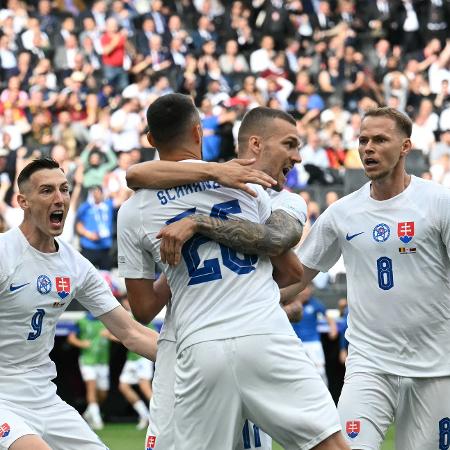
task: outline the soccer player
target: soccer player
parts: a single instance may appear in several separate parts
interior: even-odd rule
[[[20,173],[18,179],[19,194],[18,201],[24,212],[24,220],[20,226],[0,235],[0,349],[2,356],[0,367],[0,448],[14,450],[45,450],[62,448],[66,450],[93,449],[106,449],[97,436],[75,410],[60,399],[51,380],[56,377],[55,365],[48,357],[54,342],[56,322],[74,297],[104,323],[107,328],[130,349],[150,358],[155,358],[157,334],[133,320],[112,295],[110,289],[94,267],[75,250],[57,237],[62,233],[70,199],[67,179],[57,162],[43,157],[28,164]]]
[[[221,177],[221,183],[226,182],[228,186],[241,188],[252,194],[251,187],[240,182],[230,183],[235,178],[227,175],[229,170],[239,172],[239,165],[244,165],[250,173],[248,164],[253,163],[258,159],[246,154],[247,145],[246,138],[241,138],[240,156],[250,158],[232,161],[224,164],[210,163],[193,166],[189,163],[178,163],[158,160],[138,164],[133,166],[127,173],[128,184],[134,188],[169,188],[186,183],[196,183]],[[173,449],[173,409],[174,395],[172,391],[172,404],[169,404],[169,383],[174,383],[174,370],[176,358],[175,341],[165,339],[163,334],[160,338],[158,348],[158,361],[153,385],[156,390],[150,404],[150,414],[151,418],[146,441],[156,441],[155,449],[163,448],[167,450]],[[286,191],[278,192],[274,190],[269,190],[272,210],[280,214],[284,221],[281,225],[288,229],[293,227],[286,226],[286,222],[294,221],[294,229],[297,221],[303,226],[306,221],[306,204],[300,196]],[[246,421],[236,449],[239,450],[257,448],[264,450],[272,450],[272,441],[270,437],[251,422]],[[241,136],[250,134],[247,129],[260,123],[261,117],[267,121],[267,126],[271,125],[267,119],[271,119],[281,114],[267,108],[256,108],[245,117],[241,131]],[[287,301],[283,301],[282,306],[291,322],[298,322],[301,318],[302,306],[301,301],[297,296]],[[253,178],[254,181],[264,181],[266,177],[261,179]],[[166,400],[160,402],[160,396]],[[240,243],[235,243],[238,250]],[[271,176],[267,181],[272,181]],[[234,230],[230,230],[231,236]],[[143,320],[149,320],[148,316]]]
[[[119,384],[118,389],[137,413],[139,417],[139,421],[136,427],[139,431],[147,428],[149,421],[149,416],[148,403],[151,399],[152,393],[151,381],[154,371],[152,362],[136,353],[129,351],[127,352],[126,361],[119,377]],[[147,406],[144,402],[133,388],[132,385],[138,385],[141,392],[147,401]],[[128,299],[124,298],[121,303],[127,311],[131,311]],[[152,324],[148,325],[153,328]]]
[[[126,280],[130,304],[152,305],[156,303],[152,296],[155,262],[162,265],[172,292],[170,322],[177,334],[177,352],[175,394],[175,449],[188,449],[232,448],[247,416],[288,448],[346,449],[331,396],[304,351],[278,302],[279,290],[272,278],[272,267],[269,258],[249,255],[259,238],[260,248],[267,247],[271,238],[283,241],[283,231],[261,225],[270,217],[270,202],[265,191],[255,185],[258,195],[256,199],[237,191],[231,191],[215,182],[192,183],[174,189],[140,190],[119,210],[119,265]],[[169,94],[158,99],[150,107],[147,113],[150,143],[158,148],[162,160],[201,159],[201,130],[198,113],[189,97],[178,94]],[[271,119],[276,121],[278,132],[264,141],[256,135],[251,138],[254,151],[261,152],[261,159],[275,173],[279,181],[284,182],[284,174],[298,159],[298,138],[294,121],[279,111],[279,116]],[[157,237],[163,225],[165,238],[176,228],[176,221],[196,212],[203,216],[212,215],[201,221],[205,228],[182,248],[183,263],[168,265],[166,259],[177,261],[177,250],[168,239],[165,250]],[[215,217],[227,219],[229,214],[246,219],[233,221],[236,234],[244,243],[239,254],[223,244],[211,241],[206,234],[225,240]],[[192,220],[191,227],[179,226],[177,232],[189,235],[193,228],[198,231],[197,220]],[[289,280],[289,264],[283,265],[285,280]],[[250,233],[247,221],[253,219],[256,223]],[[279,266],[291,256],[279,256]],[[153,438],[146,446],[153,449],[155,443]]]
[[[106,399],[109,389],[109,341],[104,333],[106,329],[101,321],[88,312],[86,316],[77,321],[76,325],[76,329],[69,334],[67,339],[70,344],[80,349],[79,365],[81,376],[85,384],[87,408],[83,414],[84,419],[88,422],[92,429],[97,430],[103,429],[104,426],[100,411],[99,405]]]
[[[362,188],[331,205],[317,220],[298,252],[305,269],[304,285],[320,271],[327,271],[343,255],[347,274],[349,315],[346,335],[349,345],[345,382],[338,407],[346,438],[352,449],[379,449],[391,422],[396,423],[396,450],[424,450],[448,449],[450,444],[450,361],[448,347],[450,340],[450,191],[439,185],[408,174],[405,170],[405,160],[411,149],[411,120],[393,108],[383,107],[368,111],[363,118],[359,138],[359,154],[369,181]]]

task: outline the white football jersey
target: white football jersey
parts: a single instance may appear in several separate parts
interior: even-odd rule
[[[118,218],[118,261],[121,276],[129,278],[150,278],[154,275],[155,263],[160,264],[167,277],[172,294],[171,314],[175,329],[178,350],[199,342],[247,335],[275,333],[292,335],[292,329],[284,312],[279,305],[279,290],[272,278],[272,266],[269,258],[241,254],[200,235],[196,235],[183,246],[181,263],[174,268],[162,263],[160,256],[160,241],[154,236],[167,224],[194,213],[202,214],[220,218],[239,217],[258,223],[264,223],[271,214],[270,201],[266,192],[259,186],[252,186],[258,193],[258,197],[254,198],[243,192],[223,187],[215,182],[200,182],[168,189],[139,191],[122,205]]]
[[[304,226],[306,222],[307,218],[307,206],[305,200],[298,194],[287,191],[288,190],[276,191],[271,189],[267,189],[267,194],[268,192],[270,198],[272,211],[279,209],[283,210],[295,218]]]
[[[298,252],[300,258],[305,266],[325,272],[334,265],[342,253],[346,269],[349,307],[348,329],[346,335],[350,345],[347,371],[372,371],[412,377],[450,376],[450,362],[448,347],[450,339],[450,191],[437,184],[412,176],[410,185],[399,195],[384,201],[377,201],[370,197],[370,183],[333,204],[318,218]]]
[[[72,299],[76,298],[82,305],[96,316],[106,313],[120,305],[112,295],[109,287],[93,266],[73,248],[62,240],[57,239],[59,250],[54,253],[42,253],[31,246],[19,228],[15,228],[0,235],[0,345],[1,353],[0,376],[0,399],[43,407],[54,401],[56,386],[50,381],[56,377],[55,364],[49,359],[49,354],[53,347],[57,321]]]

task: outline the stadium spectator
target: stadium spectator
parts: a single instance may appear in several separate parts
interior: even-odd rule
[[[102,54],[102,63],[103,73],[106,80],[114,86],[117,86],[117,90],[121,92],[125,89],[128,83],[128,76],[126,71],[123,66],[125,60],[126,50],[125,46],[128,33],[127,29],[122,29],[120,30],[116,19],[110,17],[106,20],[105,27],[105,33],[101,36]]]
[[[105,198],[102,185],[90,186],[88,199],[81,204],[77,212],[76,223],[76,230],[80,237],[81,254],[85,257],[96,267],[101,270],[110,270],[112,267],[112,261],[110,253],[113,243],[112,239],[113,233],[113,223],[114,207],[120,206],[114,204],[113,200],[109,198]]]

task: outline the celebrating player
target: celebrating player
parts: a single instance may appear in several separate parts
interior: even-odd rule
[[[213,242],[206,236],[195,236],[182,248],[183,263],[171,266],[166,261],[177,262],[177,249],[170,237],[165,250],[157,237],[161,228],[193,213],[210,214],[211,218],[202,219],[202,234],[211,233],[224,240],[223,231],[214,218],[226,218],[230,214],[248,220],[234,221],[235,230],[248,240],[241,252],[254,251],[257,239],[283,238],[283,230],[267,232],[269,227],[255,224],[250,234],[245,230],[249,219],[262,224],[270,217],[270,201],[265,191],[256,186],[257,198],[225,188],[216,182],[203,182],[170,189],[140,191],[124,204],[119,212],[119,264],[122,273],[126,278],[130,304],[155,305],[152,293],[155,263],[161,264],[167,276],[172,293],[170,321],[165,324],[174,326],[177,336],[177,352],[175,394],[175,449],[232,448],[246,417],[257,423],[287,448],[305,448],[336,449],[347,448],[339,432],[340,428],[331,397],[305,353],[277,300],[279,296],[278,288],[272,278],[272,266],[268,257],[239,254],[224,245]],[[156,100],[148,110],[149,141],[159,149],[161,160],[201,159],[201,130],[198,113],[190,99],[179,94],[170,94]],[[271,120],[277,121],[278,132],[272,138],[267,135],[266,144],[257,134],[250,137],[255,151],[263,153],[265,162],[279,168],[278,179],[284,181],[283,169],[288,170],[298,158],[298,139],[294,121],[279,116]],[[164,240],[174,231],[173,226],[163,229]],[[188,235],[197,227],[198,222],[193,220]],[[155,448],[153,436],[146,447]],[[291,267],[285,263],[285,273]],[[174,228],[183,233],[184,227]],[[267,154],[273,152],[273,161]]]
[[[335,264],[342,253],[346,265],[349,313],[346,337],[349,343],[345,382],[339,402],[339,412],[346,437],[352,449],[379,449],[391,422],[396,423],[396,450],[432,450],[448,448],[450,435],[450,360],[447,352],[450,339],[450,191],[439,185],[407,174],[405,170],[405,160],[411,149],[411,122],[407,116],[391,108],[385,107],[368,111],[362,121],[359,140],[359,154],[370,182],[332,205],[319,217],[299,251],[305,271],[304,285],[320,271],[326,271]]]
[[[14,450],[45,450],[61,448],[66,450],[93,449],[106,449],[97,436],[75,410],[60,399],[51,380],[56,377],[55,365],[48,357],[54,342],[56,322],[74,297],[103,322],[107,328],[129,348],[149,358],[155,358],[157,333],[146,328],[133,320],[112,295],[110,289],[94,267],[74,249],[57,237],[62,233],[70,199],[67,179],[57,162],[43,157],[28,164],[20,173],[18,179],[19,194],[18,201],[24,212],[24,220],[20,226],[0,235],[1,258],[0,263],[0,344],[2,359],[0,366],[0,448]]]
[[[255,194],[251,187],[243,182],[244,177],[249,182],[258,181],[265,185],[273,186],[274,179],[263,172],[257,172],[249,166],[259,160],[259,155],[255,158],[250,151],[247,155],[248,136],[252,134],[250,129],[258,127],[263,120],[269,128],[272,120],[277,117],[290,118],[274,110],[258,107],[246,115],[240,133],[241,144],[239,154],[250,159],[234,160],[224,164],[210,163],[193,165],[189,163],[164,161],[159,160],[141,163],[131,167],[127,174],[128,184],[134,188],[170,188],[187,183],[196,183],[215,179],[221,184],[230,187],[240,188],[250,194]],[[175,341],[168,340],[163,333],[158,343],[158,362],[153,384],[156,391],[150,403],[150,412],[151,418],[146,441],[155,441],[154,449],[174,449],[173,416],[174,395],[173,390],[175,364],[176,360]],[[274,190],[269,190],[272,211],[277,211],[276,215],[280,216],[280,229],[285,230],[287,235],[293,231],[300,238],[301,230],[298,226],[298,221],[303,226],[306,220],[306,204],[300,196],[285,191],[278,193]],[[255,425],[246,421],[236,449],[239,450],[257,448],[264,450],[272,450],[272,439]],[[302,307],[300,299],[294,297],[282,305],[291,323],[300,320]],[[236,241],[231,244],[235,250],[248,243]],[[270,249],[256,250],[261,254],[268,251],[275,251],[275,245],[273,242]],[[224,234],[230,237],[237,233],[231,228]],[[233,226],[228,221],[222,227]],[[280,171],[273,170],[275,177]],[[181,237],[176,233],[172,233],[177,238]],[[172,386],[171,397],[168,395]],[[143,320],[150,320],[147,316]]]

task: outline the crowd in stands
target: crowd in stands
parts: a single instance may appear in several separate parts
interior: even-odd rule
[[[210,162],[235,158],[235,142],[242,114],[255,106],[264,105],[289,111],[296,119],[304,145],[301,151],[303,162],[288,175],[288,187],[306,192],[311,224],[325,206],[343,194],[346,174],[361,167],[358,152],[358,132],[364,110],[377,105],[389,105],[407,113],[413,121],[414,172],[450,187],[450,0],[432,0],[85,0],[0,0],[0,232],[21,223],[21,211],[16,202],[16,176],[27,161],[38,155],[50,155],[62,165],[72,184],[72,209],[64,235],[102,270],[114,268],[114,226],[116,210],[129,195],[124,173],[131,164],[156,157],[145,138],[146,110],[155,98],[174,91],[192,95],[201,114],[204,130],[203,157]],[[323,199],[314,198],[314,186],[327,188]]]

